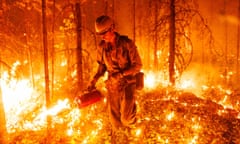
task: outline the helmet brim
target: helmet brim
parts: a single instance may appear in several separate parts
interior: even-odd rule
[[[110,32],[111,27],[109,28],[108,28],[99,32],[96,32],[97,35],[103,35],[107,33],[109,30]]]

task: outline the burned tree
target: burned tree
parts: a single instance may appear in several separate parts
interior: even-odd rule
[[[198,33],[200,36],[203,32],[207,36],[201,38],[208,42],[207,47],[211,47],[213,42],[213,38],[211,32],[204,19],[198,10],[196,1],[188,0],[181,1],[173,0],[159,0],[153,2],[149,0],[148,19],[146,19],[150,25],[147,31],[150,41],[154,41],[149,45],[153,46],[154,50],[149,54],[154,56],[153,57],[154,68],[157,68],[157,71],[165,70],[168,69],[169,80],[173,85],[177,79],[180,78],[183,71],[187,68],[191,61],[193,56],[193,52],[192,33]]]
[[[6,143],[7,131],[6,124],[6,120],[4,106],[2,94],[2,87],[0,84],[0,143]],[[2,1],[0,1],[0,25],[1,29],[3,27],[2,22],[3,24],[3,6],[4,2]],[[0,74],[2,74],[2,56],[1,56],[2,54],[0,53]],[[0,34],[1,35],[2,35],[1,31]],[[1,81],[1,77],[0,79]]]
[[[76,23],[77,27],[76,25],[77,35],[77,70],[78,82],[78,86],[80,90],[82,89],[83,85],[83,76],[82,59],[82,33],[81,35],[82,31],[82,23],[81,18],[82,20],[81,15],[81,6],[79,2],[78,1],[75,5],[76,13]]]
[[[170,31],[169,38],[169,54],[170,52],[169,57],[169,79],[172,85],[173,84],[174,86],[175,82],[175,71],[174,67],[175,59],[175,38],[176,34],[175,25],[175,0],[171,0],[170,3],[170,22],[169,31]]]

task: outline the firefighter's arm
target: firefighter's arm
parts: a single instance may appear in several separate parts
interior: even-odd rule
[[[100,77],[103,76],[106,71],[106,66],[104,64],[100,63],[99,64],[98,69],[96,74],[95,74],[93,78],[90,82],[90,84],[89,84],[87,89],[90,90],[94,89],[95,87],[95,85]]]

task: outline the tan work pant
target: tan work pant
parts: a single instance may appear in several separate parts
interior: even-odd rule
[[[113,130],[118,130],[116,129],[127,127],[134,123],[136,120],[136,111],[135,94],[136,84],[134,83],[130,84],[123,85],[122,88],[116,87],[118,86],[107,87],[108,91],[108,100],[109,118],[113,128]]]

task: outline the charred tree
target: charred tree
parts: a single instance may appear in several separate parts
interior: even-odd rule
[[[43,34],[43,39],[44,55],[44,64],[45,80],[45,87],[46,91],[45,89],[46,99],[46,106],[49,107],[50,105],[50,95],[49,90],[50,92],[49,87],[49,76],[48,61],[48,54],[47,39],[47,31],[46,16],[46,1],[44,0],[42,0],[42,18]]]
[[[166,72],[166,77],[168,77],[170,82],[174,85],[176,80],[180,80],[181,76],[184,71],[189,65],[192,59],[193,55],[193,40],[190,38],[194,38],[195,34],[201,36],[205,50],[205,51],[210,51],[213,45],[213,38],[212,33],[210,29],[206,23],[204,19],[198,10],[196,1],[187,0],[183,2],[184,1],[177,1],[173,0],[163,1],[159,0],[154,2],[158,2],[158,9],[156,4],[154,9],[151,4],[149,8],[150,14],[145,15],[149,18],[147,20],[149,24],[152,24],[152,28],[147,32],[150,38],[152,49],[151,49],[153,57],[150,61],[154,64],[154,68],[156,68],[156,65],[164,71],[168,69],[168,72]],[[209,48],[206,50],[206,46]],[[153,3],[152,1],[149,3]]]
[[[236,66],[237,76],[237,81],[239,81],[239,56],[240,42],[240,23],[238,23],[238,27],[237,38],[237,57],[236,55],[237,62]],[[238,18],[240,21],[240,0],[238,0]]]
[[[83,66],[82,57],[82,29],[81,12],[81,6],[79,2],[78,1],[75,5],[76,13],[76,21],[77,25],[76,29],[77,33],[77,68],[78,84],[78,88],[81,90],[83,87],[83,73],[82,64]]]
[[[133,0],[133,41],[135,41],[136,37],[136,0]]]
[[[55,31],[54,33],[55,26],[55,17],[56,7],[55,9],[56,5],[56,0],[53,0],[53,9],[52,7],[53,14],[53,18],[52,22],[53,20],[52,24],[53,22],[52,27],[52,36],[53,34],[52,41],[52,42],[51,58],[52,58],[51,60],[52,68],[51,72],[52,70],[51,82],[52,80],[51,85],[52,91],[51,91],[52,93],[51,94],[54,99],[54,76],[55,78],[54,72],[55,72],[54,68],[56,67],[54,67],[55,61],[54,63],[55,55],[54,40]]]
[[[175,0],[171,0],[170,3],[170,22],[169,33],[170,31],[169,38],[169,79],[172,85],[176,84],[175,83],[175,71],[174,67],[175,59],[175,38],[176,34],[175,25]]]
[[[115,0],[112,0],[112,8],[111,12],[113,20],[115,17]]]
[[[6,128],[6,122],[5,113],[3,100],[1,88],[1,84],[0,87],[0,143],[6,143],[6,137],[7,133]],[[3,1],[0,1],[0,26],[2,29],[3,25],[2,27],[3,17]],[[1,73],[2,67],[2,63],[0,66],[0,75]],[[1,60],[1,52],[0,54],[0,62]]]
[[[30,42],[31,38],[29,35],[31,34],[30,31],[30,25],[31,27],[30,22],[30,18],[27,14],[26,18],[25,22],[24,20],[26,26],[25,29],[25,33],[26,33],[25,37],[27,50],[27,55],[29,63],[29,72],[30,76],[29,77],[31,80],[33,88],[35,87],[35,83],[33,73],[33,61],[32,57],[33,57],[32,53],[32,49],[30,45],[31,41]]]
[[[154,10],[155,8],[154,17],[154,26],[155,24],[154,33],[154,67],[157,71],[158,69],[159,66],[158,65],[158,31],[157,29],[159,11],[158,13],[159,6],[158,5],[158,1],[155,1]]]
[[[104,13],[107,15],[108,13],[108,9],[109,5],[108,7],[109,3],[108,5],[108,0],[106,0],[105,3]]]
[[[229,50],[228,41],[229,41],[228,38],[228,23],[226,20],[224,23],[225,30],[224,28],[225,42],[224,57],[225,61],[224,70],[224,77],[225,83],[229,84],[227,83],[229,82],[228,80],[228,75],[227,77],[229,69],[228,55],[229,53],[228,48]],[[227,12],[226,7],[227,1],[225,0],[224,1],[223,13],[225,16]]]
[[[46,1],[44,0],[42,0],[42,24],[43,40],[44,56],[44,66],[45,82],[45,90],[46,104],[47,110],[50,106],[50,98],[49,81],[49,77],[48,60],[48,55],[47,38],[47,32],[46,15]],[[50,116],[47,116],[47,135],[48,135],[50,131],[49,130],[51,123],[51,121]],[[48,138],[46,138],[46,143],[48,143]]]

